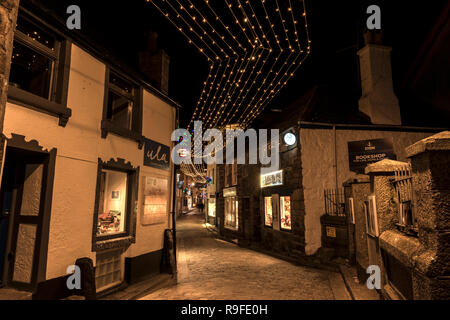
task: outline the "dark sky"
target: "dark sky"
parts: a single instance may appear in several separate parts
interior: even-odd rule
[[[329,0],[306,0],[312,44],[312,53],[280,96],[267,108],[283,108],[316,85],[328,87],[330,94],[330,103],[338,109],[356,110],[360,92],[358,61],[356,52],[363,44],[362,32],[367,18],[366,9],[371,4],[380,5],[382,12],[382,26],[384,34],[385,44],[392,46],[394,88],[398,90],[421,46],[432,29],[448,0],[417,1],[403,0],[347,0],[343,1]],[[183,106],[182,124],[189,120],[202,88],[202,83],[207,75],[208,65],[205,58],[187,43],[186,39],[150,4],[142,0],[115,1],[97,0],[21,0],[25,2],[34,2],[52,9],[55,15],[60,16],[64,19],[67,6],[71,4],[78,4],[82,10],[82,32],[112,52],[132,67],[137,68],[137,53],[144,48],[146,32],[155,30],[159,35],[160,45],[171,57],[169,96]]]

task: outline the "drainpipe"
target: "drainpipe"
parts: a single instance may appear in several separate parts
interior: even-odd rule
[[[338,170],[337,165],[338,167],[337,152],[337,140],[336,129],[336,125],[333,125],[334,144],[334,164],[335,178],[335,182],[336,194],[338,191]]]
[[[177,246],[176,227],[176,197],[177,193],[176,176],[177,176],[176,171],[175,165],[176,164],[172,163],[173,167],[173,177],[172,208],[172,225],[173,245],[174,257],[175,265],[177,265]],[[179,125],[179,110],[180,109],[176,108],[176,124],[175,129],[177,129]],[[175,142],[173,144],[175,147]]]

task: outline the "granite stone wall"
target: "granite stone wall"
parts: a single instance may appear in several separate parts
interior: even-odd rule
[[[14,33],[16,23],[19,4],[19,0],[0,0],[0,132],[3,132],[3,126],[7,97],[11,58],[12,54]],[[0,160],[0,167],[3,167],[3,141],[0,142],[1,155]],[[4,139],[0,138],[0,141]]]

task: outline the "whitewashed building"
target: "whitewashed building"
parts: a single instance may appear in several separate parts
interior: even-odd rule
[[[91,258],[94,264],[97,292],[105,292],[126,283],[132,283],[160,272],[165,230],[172,227],[173,166],[170,159],[171,135],[176,126],[178,105],[161,92],[142,81],[140,77],[124,70],[81,41],[71,39],[25,10],[21,10],[16,31],[3,133],[7,141],[4,154],[1,195],[2,214],[7,218],[7,225],[1,230],[6,240],[0,251],[0,260],[3,270],[0,276],[7,286],[33,291],[44,290],[53,291],[56,299],[58,288],[65,285],[68,268],[80,258]]]

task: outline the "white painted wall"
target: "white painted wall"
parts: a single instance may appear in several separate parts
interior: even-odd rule
[[[320,218],[325,212],[323,190],[335,188],[334,147],[334,135],[332,129],[312,129],[300,128],[300,135],[302,170],[305,205],[305,234],[306,246],[305,250],[307,255],[314,255],[321,246],[321,227]],[[351,172],[349,168],[348,151],[348,142],[353,141],[387,138],[392,137],[394,144],[394,151],[399,161],[406,161],[405,148],[410,145],[424,138],[432,135],[432,133],[398,132],[360,130],[336,130],[337,152],[337,160],[338,184],[340,188],[344,182],[359,177],[356,173]]]
[[[47,279],[55,278],[66,274],[66,268],[75,262],[77,258],[90,257],[95,262],[95,253],[91,253],[91,245],[98,158],[108,161],[112,158],[124,158],[134,166],[141,166],[140,176],[154,174],[170,176],[172,172],[143,167],[143,149],[139,150],[136,142],[111,134],[105,139],[101,138],[101,124],[104,96],[105,75],[106,67],[103,63],[73,44],[69,84],[68,105],[72,110],[72,116],[65,128],[58,126],[58,118],[13,104],[7,103],[3,133],[9,138],[12,133],[23,135],[27,141],[35,139],[46,149],[57,148],[57,155],[48,251]],[[176,109],[144,90],[143,113],[143,135],[152,140],[171,146],[170,135],[174,128]],[[161,249],[163,245],[163,233],[168,224],[145,227],[140,226],[140,216],[138,213],[136,243],[129,248],[125,255],[132,257]],[[171,193],[172,178],[170,178],[169,188]],[[139,201],[139,213],[141,209],[141,201]],[[138,197],[141,199],[141,189]]]

